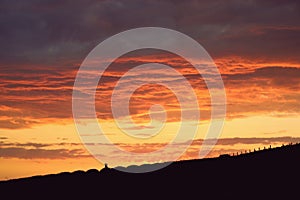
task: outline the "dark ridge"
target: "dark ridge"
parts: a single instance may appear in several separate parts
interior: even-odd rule
[[[62,198],[82,198],[86,199],[91,198],[96,199],[111,198],[109,199],[119,198],[160,199],[164,197],[169,198],[195,198],[199,199],[206,198],[215,199],[219,198],[232,199],[243,199],[282,198],[286,199],[293,198],[299,199],[300,157],[300,144],[295,144],[238,155],[237,156],[223,155],[217,158],[213,158],[197,160],[190,160],[174,162],[167,167],[160,170],[148,173],[129,173],[121,172],[115,169],[108,168],[104,168],[100,171],[93,169],[86,171],[65,172],[58,174],[54,174],[43,176],[37,176],[0,182],[0,191],[2,199],[13,199],[20,196],[25,199]],[[129,166],[137,169],[150,166],[148,165],[143,165],[141,166]]]

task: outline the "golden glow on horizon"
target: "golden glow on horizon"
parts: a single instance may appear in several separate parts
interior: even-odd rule
[[[1,137],[7,137],[8,143],[30,143],[53,144],[45,149],[57,149],[61,148],[74,149],[82,149],[84,153],[87,157],[73,158],[55,158],[51,159],[41,158],[26,159],[14,158],[1,158],[0,179],[13,178],[29,176],[40,174],[55,173],[62,171],[73,171],[82,169],[86,170],[90,168],[102,168],[103,164],[99,162],[88,153],[83,146],[72,121],[65,121],[65,125],[59,124],[48,124],[37,126],[31,129],[11,130],[1,130]],[[267,138],[287,136],[296,137],[300,137],[298,129],[299,125],[299,116],[282,118],[266,116],[258,116],[254,117],[226,120],[223,133],[220,138],[232,138],[236,137],[243,138]],[[104,133],[115,133],[106,135],[114,142],[135,145],[138,144],[144,148],[140,140],[139,143],[134,139],[121,133],[119,129],[115,127],[114,123],[112,121],[103,123]],[[249,143],[248,145],[242,144],[238,144],[231,146],[227,146],[217,145],[209,156],[216,156],[222,152],[234,153],[242,150],[247,150],[260,147],[263,148],[263,144],[253,144]],[[179,125],[177,122],[169,122],[163,130],[156,136],[151,138],[150,142],[146,140],[145,143],[158,143],[168,142],[172,137],[174,132]],[[180,159],[194,159],[200,146],[191,146],[192,154],[189,149]],[[207,123],[201,123],[196,139],[200,139],[204,137],[208,127]],[[150,151],[160,147],[159,145],[151,149],[151,144],[145,152]],[[55,146],[60,143],[66,143],[61,146]],[[129,151],[128,146],[122,146]],[[41,137],[41,132],[44,135]],[[72,145],[69,143],[75,143]]]

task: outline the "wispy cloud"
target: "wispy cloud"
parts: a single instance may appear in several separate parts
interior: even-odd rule
[[[83,153],[82,149],[76,149],[72,150],[64,149],[29,149],[18,147],[9,147],[5,148],[0,148],[0,157],[5,158],[10,158],[31,159],[59,159],[76,158],[89,157],[89,155],[83,154]]]
[[[32,159],[64,159],[78,157],[78,158],[83,157],[90,157],[90,156],[83,147],[81,143],[38,143],[30,142],[26,143],[10,142],[3,139],[0,143],[0,157],[5,158],[9,158]]]
[[[4,140],[0,142],[0,158],[7,158],[30,159],[34,160],[37,159],[58,159],[85,158],[94,157],[86,151],[81,143],[24,143],[11,143]],[[280,146],[284,144],[296,143],[300,142],[300,137],[282,137],[247,138],[220,138],[217,143],[207,157],[215,157],[228,152],[229,154],[248,151],[265,147],[269,148],[269,145],[276,146]],[[105,157],[112,161],[109,165],[114,166],[123,165],[123,166],[135,164],[140,164],[144,163],[143,156],[145,156],[149,153],[159,150],[166,147],[167,143],[135,143],[131,144],[125,143],[114,143],[122,150],[137,153],[136,157],[132,158],[132,162],[128,163],[124,161],[123,155],[120,150],[110,152],[108,151],[111,144],[107,144],[89,143],[88,145],[94,148],[99,148],[99,155],[101,159]],[[180,158],[180,160],[193,159],[199,158],[199,151],[201,148],[203,141],[201,138],[193,141]],[[175,143],[168,151],[158,157],[153,157],[153,162],[160,162],[169,161],[173,154],[180,152],[183,147],[186,146],[186,143]],[[118,160],[118,162],[114,161]]]

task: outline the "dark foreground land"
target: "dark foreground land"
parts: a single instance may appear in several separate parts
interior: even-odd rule
[[[264,150],[232,157],[226,156],[218,158],[175,162],[163,169],[150,173],[136,174],[121,172],[114,169],[90,170],[86,172],[78,171],[71,173],[63,173],[55,175],[38,176],[14,180],[0,182],[0,192],[1,199],[60,199],[65,198],[70,199],[74,198],[91,199],[115,199],[117,198],[128,199],[136,198],[141,199],[192,199],[257,199],[270,198],[281,199],[299,199],[300,193],[300,144],[296,144],[273,149]]]

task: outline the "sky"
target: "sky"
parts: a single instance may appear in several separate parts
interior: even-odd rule
[[[300,142],[299,124],[300,120],[300,3],[295,0],[269,0],[187,1],[119,0],[89,1],[30,0],[26,1],[16,0],[0,0],[0,92],[0,180],[67,171],[84,170],[103,167],[103,163],[95,158],[83,145],[74,123],[72,111],[72,97],[73,87],[77,72],[84,59],[98,44],[111,36],[126,30],[141,27],[160,27],[172,29],[184,33],[202,45],[212,58],[222,77],[226,93],[226,104],[227,110],[223,130],[217,143],[207,157],[217,156],[225,153],[234,154],[265,147]],[[166,87],[156,84],[147,84],[137,88],[130,100],[130,113],[133,121],[140,126],[136,130],[143,135],[151,132],[149,110],[154,103],[163,106],[167,115],[167,119],[160,133],[146,140],[137,139],[126,135],[116,126],[111,110],[111,97],[114,87],[123,75],[136,66],[147,63],[158,63],[170,66],[185,77],[194,89],[200,108],[200,118],[198,122],[189,120],[188,128],[199,127],[196,136],[187,149],[178,159],[194,159],[199,157],[199,150],[209,126],[211,114],[210,94],[201,75],[186,60],[171,52],[151,49],[128,52],[114,61],[107,69],[101,78],[97,87],[95,108],[98,120],[102,125],[105,135],[119,148],[130,152],[143,153],[151,152],[163,147],[173,138],[180,124],[181,108],[175,95]],[[144,160],[137,160],[133,163],[128,162],[117,152],[107,152],[104,147],[103,152],[117,159],[120,163],[107,163],[111,166],[137,164],[143,164]],[[154,72],[166,80],[173,81],[162,69]],[[171,153],[188,141],[177,143]],[[169,157],[162,157],[154,161],[167,161]],[[132,76],[132,81],[140,81],[141,77]],[[128,130],[135,128],[127,126]]]

